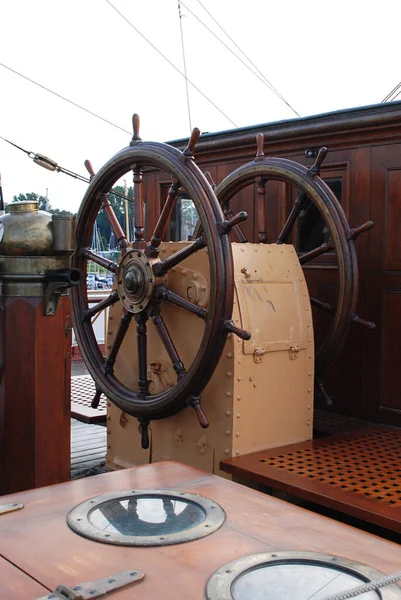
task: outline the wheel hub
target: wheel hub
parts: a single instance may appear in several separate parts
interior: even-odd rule
[[[131,267],[125,275],[125,279],[124,283],[127,290],[135,295],[142,294],[144,289],[145,283],[144,275],[142,271],[141,271],[136,267]]]
[[[148,304],[152,295],[155,283],[155,279],[149,258],[141,251],[132,249],[127,251],[122,260],[118,272],[118,284],[117,289],[121,300],[124,306],[129,312],[136,313],[142,311]]]

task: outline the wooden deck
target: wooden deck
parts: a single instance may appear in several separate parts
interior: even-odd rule
[[[71,479],[73,479],[107,471],[104,467],[106,458],[107,444],[107,429],[102,426],[80,422],[75,419],[71,419]]]

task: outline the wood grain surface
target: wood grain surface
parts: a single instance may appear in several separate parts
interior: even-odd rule
[[[401,569],[401,549],[398,545],[326,518],[232,482],[174,462],[162,462],[10,495],[0,499],[0,503],[23,502],[25,509],[0,516],[0,554],[48,588],[53,590],[61,583],[71,586],[129,569],[139,569],[145,572],[145,579],[131,588],[114,593],[113,600],[136,599],[192,600],[203,599],[206,582],[213,572],[227,562],[252,553],[287,550],[329,553],[364,563],[388,574]],[[79,503],[94,496],[120,490],[150,489],[148,488],[167,488],[195,493],[212,499],[224,508],[227,520],[219,530],[207,537],[179,545],[153,548],[121,547],[98,543],[84,538],[71,531],[66,522],[67,513]]]
[[[32,579],[26,574],[6,560],[0,556],[0,598],[3,600],[32,600],[49,593],[49,591]]]

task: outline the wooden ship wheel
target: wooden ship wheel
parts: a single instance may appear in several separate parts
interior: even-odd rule
[[[232,218],[230,203],[236,194],[248,186],[256,184],[257,241],[261,243],[274,243],[278,244],[295,243],[300,220],[304,214],[315,207],[315,214],[320,215],[324,222],[326,233],[325,240],[304,252],[298,252],[299,262],[304,267],[327,252],[334,255],[338,274],[338,289],[336,301],[333,305],[314,297],[310,298],[312,307],[330,314],[331,318],[329,326],[324,336],[317,345],[315,357],[315,374],[316,390],[329,405],[331,401],[325,390],[322,381],[323,376],[338,355],[345,341],[352,322],[370,329],[375,328],[374,324],[358,317],[355,312],[358,298],[358,269],[354,241],[359,235],[373,227],[373,222],[369,221],[354,230],[350,228],[345,214],[335,195],[319,175],[321,165],[327,153],[327,148],[321,148],[313,165],[309,168],[288,159],[265,157],[263,150],[264,139],[263,134],[257,134],[257,152],[254,160],[238,168],[230,174],[216,187],[209,174],[206,173],[227,219]],[[293,187],[295,192],[291,194],[292,204],[284,224],[274,240],[267,240],[267,208],[268,196],[266,186],[270,180],[283,182]],[[249,242],[238,224],[233,229],[238,242],[245,243]],[[197,224],[196,236],[202,231],[201,222]]]
[[[91,181],[78,213],[77,224],[77,248],[72,265],[86,274],[87,261],[91,260],[114,274],[115,286],[108,298],[89,309],[85,276],[80,286],[73,290],[71,295],[74,318],[74,328],[79,346],[88,369],[95,382],[97,391],[92,403],[93,408],[97,406],[102,392],[124,412],[137,418],[140,424],[143,448],[149,447],[148,428],[150,420],[164,418],[178,412],[190,404],[195,410],[201,426],[207,427],[208,423],[200,405],[200,394],[213,373],[225,344],[228,331],[246,338],[249,334],[236,328],[231,320],[233,302],[232,259],[228,235],[232,227],[246,217],[245,213],[226,221],[210,185],[193,160],[193,149],[201,132],[195,129],[183,153],[167,144],[143,142],[139,136],[139,116],[133,115],[134,134],[131,144],[117,154],[95,175],[88,160],[86,165],[91,174]],[[204,248],[208,254],[210,299],[207,308],[201,307],[176,294],[169,289],[169,273],[177,265]],[[194,241],[164,260],[160,258],[160,245],[166,231],[178,193],[183,187],[196,207],[202,227],[202,234]],[[204,322],[204,331],[192,365],[183,364],[163,317],[163,308],[167,303],[177,306]],[[172,181],[168,196],[150,240],[144,240],[144,211],[142,173],[147,166],[167,172]],[[156,329],[174,369],[176,380],[173,386],[159,393],[150,394],[147,376],[147,336],[149,324]],[[135,242],[127,240],[108,199],[108,194],[115,183],[127,172],[133,172],[135,207]],[[118,264],[90,250],[91,233],[100,208],[105,211],[121,251]],[[115,374],[115,363],[128,329],[136,328],[137,363],[138,377],[136,389],[125,386]],[[100,352],[91,321],[99,312],[120,302],[122,315],[112,346],[105,359]]]

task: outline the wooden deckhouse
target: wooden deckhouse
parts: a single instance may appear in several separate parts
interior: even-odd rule
[[[196,162],[203,171],[209,171],[217,185],[230,173],[256,156],[256,134],[264,133],[264,155],[291,159],[305,165],[312,165],[319,147],[325,146],[329,149],[320,174],[332,189],[341,203],[351,227],[370,220],[375,222],[374,228],[357,240],[356,245],[359,268],[359,316],[376,324],[376,330],[353,327],[340,356],[325,379],[325,387],[333,402],[332,411],[370,421],[401,426],[401,373],[399,368],[401,323],[401,237],[399,233],[401,210],[401,102],[394,102],[344,110],[303,118],[263,124],[221,132],[202,134],[196,147]],[[305,266],[310,292],[326,302],[331,302],[336,294],[335,260],[328,254]],[[288,215],[291,191],[283,183],[269,182],[267,193],[267,240],[273,243]],[[246,210],[250,218],[241,226],[249,242],[258,242],[257,184],[237,193],[231,204],[233,212]],[[147,227],[150,232],[155,224],[156,215],[165,201],[169,185],[163,176],[154,171],[145,176],[145,196],[147,200]],[[317,338],[324,334],[328,318],[319,314],[314,323]],[[185,147],[187,140],[168,142],[181,150]],[[305,240],[293,240],[295,244],[308,244],[307,236],[311,234],[306,226]]]

